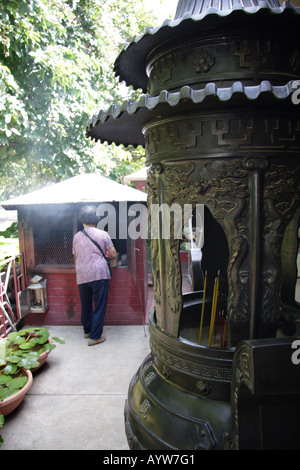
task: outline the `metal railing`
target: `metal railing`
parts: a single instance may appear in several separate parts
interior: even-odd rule
[[[25,287],[25,283],[24,276],[21,271],[18,274],[16,264],[16,260],[20,259],[20,266],[21,268],[22,254],[18,254],[18,255],[8,258],[0,263],[0,338],[6,337],[9,332],[16,331],[18,322],[21,320],[21,316],[20,299],[19,294]],[[12,303],[12,297],[16,301]]]

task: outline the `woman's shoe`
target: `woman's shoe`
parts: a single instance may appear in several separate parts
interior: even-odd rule
[[[91,339],[88,340],[88,346],[92,346],[103,342],[107,339],[106,338],[105,336],[101,336],[101,337],[95,340]]]

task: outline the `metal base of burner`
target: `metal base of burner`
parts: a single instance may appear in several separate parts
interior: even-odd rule
[[[262,450],[287,449],[292,450],[300,448],[300,343],[299,336],[250,340],[241,341],[236,348],[228,349],[203,346],[191,341],[193,328],[192,315],[194,293],[185,297],[179,340],[164,333],[156,325],[154,311],[150,319],[150,339],[151,353],[144,360],[130,384],[125,409],[125,427],[130,450]]]
[[[153,314],[150,323],[150,338],[151,354],[146,357],[130,384],[127,401],[125,407],[125,425],[127,438],[130,449],[151,450],[195,450],[224,449],[224,437],[230,432],[231,424],[230,393],[232,361],[234,350],[224,350],[205,347],[188,341],[182,338],[176,339],[165,334],[158,328]]]

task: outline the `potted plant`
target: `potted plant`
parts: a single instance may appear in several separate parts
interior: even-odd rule
[[[50,351],[56,347],[53,341],[63,344],[66,342],[61,338],[56,337],[50,338],[49,331],[45,328],[29,328],[15,332],[9,333],[6,338],[0,341],[0,429],[4,423],[4,418],[18,407],[25,397],[33,382],[33,378],[32,371],[39,369],[46,360]],[[0,434],[0,448],[3,442],[2,436]]]
[[[32,372],[23,368],[22,358],[19,358],[19,361],[14,363],[9,362],[6,357],[6,341],[1,339],[0,344],[0,415],[5,416],[12,412],[21,403],[32,384]],[[35,366],[38,358],[32,359],[32,365]]]
[[[30,327],[16,332],[8,333],[6,340],[6,361],[13,363],[30,370],[34,372],[42,366],[47,359],[48,355],[56,346],[54,341],[64,345],[65,341],[61,338],[55,337],[50,338],[50,333],[46,328],[40,327]]]
[[[26,394],[29,390],[32,384],[33,380],[32,372],[28,369],[21,368],[14,364],[10,364],[8,363],[0,366],[0,413],[4,416],[6,416],[16,409],[24,399]]]

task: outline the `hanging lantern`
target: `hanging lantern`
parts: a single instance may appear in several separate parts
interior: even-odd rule
[[[48,307],[47,283],[47,281],[40,276],[36,275],[30,280],[31,284],[27,287],[27,300],[30,313],[44,313],[47,311]]]

